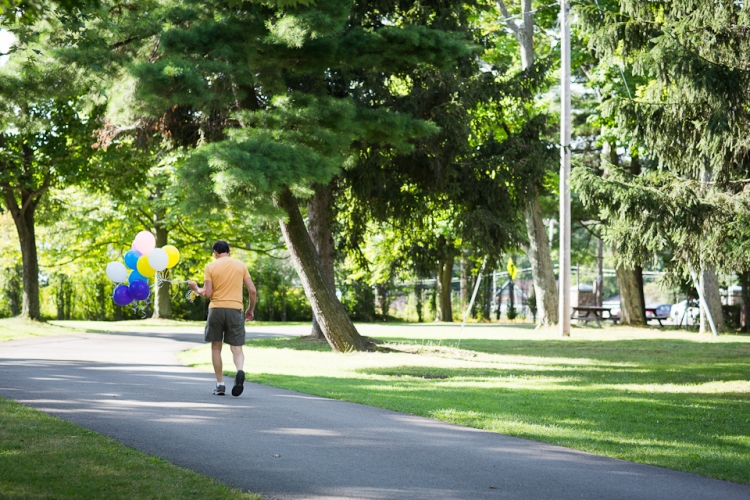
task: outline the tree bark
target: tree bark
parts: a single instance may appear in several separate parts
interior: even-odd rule
[[[723,332],[725,328],[718,279],[714,266],[708,266],[701,271],[700,281],[701,291],[706,302],[715,326],[718,332]],[[711,332],[710,325],[702,302],[700,305],[700,333]]]
[[[21,316],[33,320],[41,320],[38,277],[39,273],[38,260],[35,236],[35,211],[42,193],[35,193],[25,189],[20,189],[20,207],[17,202],[12,189],[7,187],[3,190],[6,205],[10,211],[16,227],[22,254],[22,279],[23,287]]]
[[[377,296],[377,301],[379,306],[381,310],[381,318],[383,322],[387,321],[388,313],[389,309],[388,298],[388,290],[386,284],[382,283],[379,283],[375,285]]]
[[[700,281],[700,285],[703,296],[716,328],[717,332],[723,332],[725,328],[719,287],[718,278],[716,274],[714,266],[701,262]],[[704,304],[701,302],[699,309],[700,311],[700,332],[703,333],[711,330],[705,310]],[[709,184],[712,179],[712,171],[708,169],[704,169],[701,173],[701,177],[704,183],[703,191],[709,191]]]
[[[423,297],[422,299],[423,286],[421,280],[415,284],[414,290],[416,302],[415,306],[418,320],[419,324],[423,322]]]
[[[315,187],[315,193],[308,203],[308,225],[310,237],[320,257],[324,277],[331,288],[335,291],[335,271],[334,267],[335,251],[332,229],[333,215],[332,207],[333,199],[333,191],[332,184],[324,185],[318,183]],[[324,341],[325,337],[314,313],[313,316],[311,337]]]
[[[462,253],[460,261],[460,274],[459,279],[460,291],[460,295],[461,309],[463,310],[468,304],[469,295],[468,288],[468,282],[467,277],[469,269],[469,263],[466,255]]]
[[[643,268],[640,266],[635,266],[634,270],[636,279],[637,289],[639,293],[640,297],[640,302],[643,306],[643,315],[645,319],[645,306],[646,308],[644,289],[643,272]]]
[[[282,287],[280,291],[281,309],[281,321],[286,323],[287,319],[287,311],[286,294],[287,292],[285,283],[282,283]]]
[[[285,211],[289,218],[280,222],[281,229],[293,262],[313,311],[324,335],[332,349],[337,352],[359,351],[370,350],[371,344],[358,333],[325,276],[318,254],[302,219],[297,200],[288,188],[275,196],[275,203]]]
[[[750,332],[750,271],[746,271],[738,274],[739,281],[741,288],[740,324],[740,331],[744,333]]]
[[[23,270],[22,266],[14,265],[13,266],[4,270],[4,279],[3,294],[7,299],[9,308],[13,317],[21,315],[22,311],[22,297],[23,293],[22,286],[22,279]]]
[[[533,283],[537,306],[537,325],[546,326],[558,324],[558,294],[553,265],[544,224],[542,219],[541,208],[538,198],[535,193],[527,203],[524,213],[526,219],[526,223],[529,245],[526,252],[531,264]]]
[[[452,252],[448,251],[445,255],[438,263],[438,275],[439,295],[437,320],[445,322],[453,322],[452,314],[451,291],[452,272],[454,261],[454,256]]]
[[[637,275],[635,269],[627,269],[619,265],[616,269],[616,275],[620,296],[621,318],[621,323],[631,325],[645,325],[646,321],[642,296],[641,292],[639,291]]]
[[[154,309],[152,317],[154,318],[171,319],[172,317],[170,288],[171,289],[170,283],[162,283],[160,287],[158,280],[154,290]],[[156,247],[161,248],[167,244],[168,240],[168,231],[160,222],[161,214],[158,210],[154,215],[156,231]]]
[[[537,321],[539,325],[544,326],[558,323],[558,294],[549,245],[541,214],[541,208],[536,191],[532,191],[524,211],[529,245],[526,250],[531,266],[537,306]],[[532,0],[522,0],[522,22],[520,26],[513,21],[503,0],[498,0],[498,5],[505,19],[508,26],[514,34],[519,43],[522,66],[523,71],[534,65],[535,55],[533,40],[534,24]]]
[[[483,319],[489,322],[491,319],[491,311],[492,285],[491,281],[485,274],[483,281]]]
[[[41,320],[39,296],[39,287],[38,276],[39,272],[37,251],[35,237],[35,230],[33,216],[26,216],[24,221],[26,226],[23,232],[24,236],[20,237],[21,232],[19,230],[19,237],[22,251],[23,269],[23,287],[22,316],[34,320]]]

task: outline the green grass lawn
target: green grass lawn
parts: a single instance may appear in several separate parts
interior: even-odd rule
[[[326,345],[295,339],[263,339],[248,342],[246,369],[249,380],[278,387],[410,413],[457,424],[561,445],[598,454],[750,484],[750,337],[727,335],[714,340],[708,335],[671,331],[617,327],[600,330],[574,328],[571,339],[562,339],[554,332],[538,332],[531,329],[477,325],[460,331],[457,327],[358,325],[362,333],[382,341],[383,352],[332,354]],[[209,348],[201,348],[183,353],[184,362],[210,371]],[[224,366],[233,367],[229,355]]]
[[[68,329],[60,326],[26,320],[19,318],[8,318],[6,319],[0,319],[0,342],[36,336],[42,336],[67,334],[72,332]]]
[[[0,497],[8,499],[183,499],[188,498],[207,499],[260,500],[260,496],[241,492],[212,479],[176,466],[164,460],[127,447],[113,440],[60,419],[0,397]]]
[[[138,332],[143,333],[196,332],[203,332],[205,321],[184,321],[157,319],[133,320],[115,322],[105,321],[71,321],[53,320],[45,322],[36,322],[16,317],[0,319],[0,342],[38,336],[62,335],[80,333]],[[301,334],[309,329],[309,324],[305,322],[261,322],[255,321],[248,324],[248,330],[259,329],[270,332],[281,331],[288,332],[297,328]]]

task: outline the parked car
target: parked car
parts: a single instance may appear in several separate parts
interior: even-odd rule
[[[619,296],[616,296],[604,301],[601,306],[611,308],[610,313],[611,316],[615,316],[619,317],[621,314],[621,306]]]
[[[690,299],[689,304],[687,300],[679,302],[671,306],[670,316],[674,325],[682,325],[687,323],[692,324],[696,324],[700,317],[700,311],[698,301],[694,299]]]
[[[672,308],[672,304],[659,304],[655,306],[649,306],[651,307],[655,307],[656,312],[655,316],[652,311],[646,311],[646,318],[661,317],[670,316]]]

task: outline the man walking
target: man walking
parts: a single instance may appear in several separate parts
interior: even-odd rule
[[[199,295],[210,299],[209,311],[205,329],[205,342],[211,342],[212,362],[216,377],[216,387],[212,394],[223,396],[226,389],[223,379],[223,368],[221,354],[223,341],[230,345],[237,372],[232,392],[232,396],[239,396],[243,391],[245,375],[243,368],[244,364],[245,322],[253,319],[257,292],[246,266],[243,262],[230,257],[230,247],[226,241],[221,240],[214,243],[212,249],[215,260],[206,266],[204,274],[204,285],[201,289],[194,281],[188,281],[188,287]],[[243,299],[242,288],[243,284],[248,290],[249,302],[243,318]]]

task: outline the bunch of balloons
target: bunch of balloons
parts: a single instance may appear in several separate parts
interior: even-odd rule
[[[171,245],[167,245],[157,249],[154,235],[147,231],[141,231],[136,236],[129,251],[124,254],[124,263],[117,261],[110,262],[107,266],[106,271],[108,278],[117,284],[113,294],[113,301],[120,306],[126,306],[135,301],[147,300],[150,296],[151,290],[148,279],[155,277],[161,279],[161,273],[174,267],[180,261],[180,254],[177,248]]]

